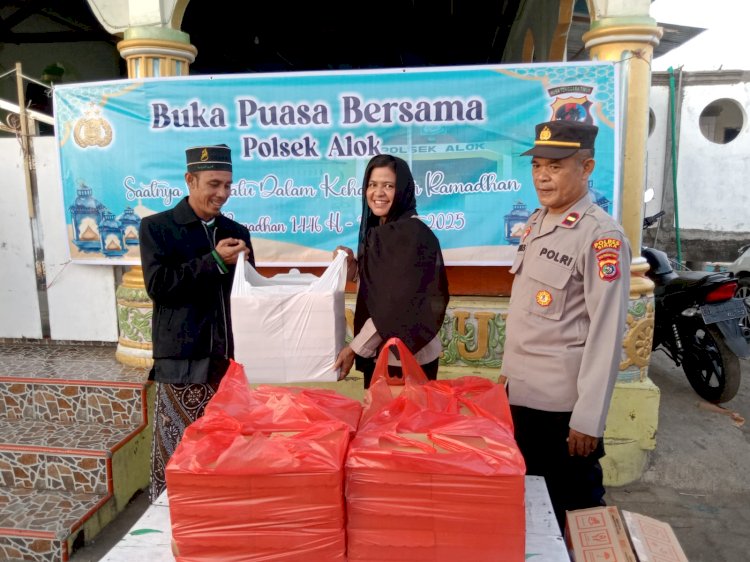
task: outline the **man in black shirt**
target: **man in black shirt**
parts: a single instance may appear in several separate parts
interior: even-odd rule
[[[152,336],[154,364],[150,377],[158,383],[155,413],[150,496],[153,502],[165,488],[164,469],[185,428],[203,414],[206,403],[213,395],[234,354],[230,309],[230,298],[234,269],[241,253],[254,265],[254,256],[249,233],[246,227],[224,216],[219,212],[230,196],[232,180],[231,150],[225,145],[192,147],[186,150],[187,170],[185,178],[190,193],[172,209],[144,218],[140,227],[140,249],[146,289],[153,302]]]

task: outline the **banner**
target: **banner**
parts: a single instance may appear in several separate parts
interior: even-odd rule
[[[507,265],[512,261],[525,221],[537,205],[528,158],[519,155],[533,145],[535,123],[555,119],[573,119],[597,124],[596,167],[589,185],[595,200],[616,217],[619,203],[617,135],[618,102],[615,65],[608,63],[589,63],[401,69],[362,71],[175,77],[61,85],[54,89],[56,127],[70,255],[74,262],[104,264],[139,264],[138,228],[142,217],[171,208],[189,192],[184,180],[186,147],[224,143],[231,146],[234,164],[232,194],[222,213],[248,226],[259,266],[328,266],[335,246],[344,245],[356,249],[360,216],[363,172],[369,159],[380,152],[400,156],[410,164],[417,184],[418,215],[437,233],[448,265]]]

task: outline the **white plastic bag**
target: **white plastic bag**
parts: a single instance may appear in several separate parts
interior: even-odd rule
[[[243,365],[250,383],[280,383],[326,381],[336,381],[338,373],[333,369],[333,364],[344,343],[346,328],[344,304],[344,292],[346,280],[346,254],[339,251],[332,263],[320,277],[310,274],[301,274],[296,270],[269,278],[263,277],[241,256],[237,264],[244,263],[244,267],[236,266],[231,297],[231,311],[235,349],[235,360]]]

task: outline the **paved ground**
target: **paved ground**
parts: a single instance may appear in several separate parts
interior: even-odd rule
[[[750,560],[750,364],[743,362],[744,379],[737,397],[723,406],[747,418],[747,422],[739,428],[729,416],[708,410],[699,405],[702,401],[692,390],[680,367],[676,368],[662,353],[657,353],[652,360],[650,376],[661,391],[660,421],[657,436],[657,446],[651,457],[649,467],[638,483],[618,488],[609,488],[607,500],[610,504],[670,522],[690,562],[741,562]]]
[[[698,406],[702,401],[691,389],[681,369],[675,367],[661,352],[653,357],[650,376],[661,390],[660,421],[657,438],[657,447],[641,480],[631,485],[608,489],[607,501],[624,509],[661,519],[671,524],[690,562],[750,562],[750,426],[750,365],[744,361],[743,372],[747,377],[737,397],[724,406],[749,419],[746,424],[738,427],[729,416]],[[146,494],[141,494],[95,541],[72,556],[70,562],[96,562],[109,550],[140,516],[147,507]]]

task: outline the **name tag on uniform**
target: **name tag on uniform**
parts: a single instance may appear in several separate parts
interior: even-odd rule
[[[550,260],[565,266],[571,266],[573,258],[572,257],[561,252],[550,248],[543,247],[540,251],[539,256]]]

